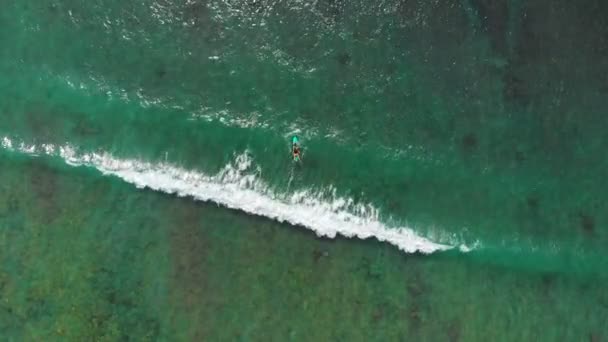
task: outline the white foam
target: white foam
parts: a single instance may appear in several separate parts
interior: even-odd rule
[[[437,243],[418,235],[408,227],[389,228],[379,220],[378,210],[370,205],[355,204],[352,199],[342,198],[336,195],[336,190],[332,188],[319,192],[299,191],[289,195],[283,195],[272,192],[259,176],[260,169],[254,167],[252,157],[246,152],[238,156],[215,175],[210,176],[196,171],[191,171],[165,163],[152,163],[134,160],[116,158],[107,153],[90,153],[80,154],[73,148],[68,145],[56,147],[48,144],[38,146],[14,143],[9,137],[3,137],[2,142],[3,148],[33,155],[42,154],[58,156],[64,159],[69,165],[94,167],[103,174],[116,176],[140,188],[146,188],[182,196],[189,196],[198,200],[214,202],[230,208],[305,227],[314,231],[317,235],[333,238],[338,234],[347,237],[354,237],[365,239],[372,237],[389,243],[408,253],[418,252],[427,253],[455,248],[447,244]],[[459,246],[460,250],[467,251],[467,246]]]
[[[2,144],[3,148],[10,149],[12,149],[12,140],[7,137],[4,137],[2,140]]]

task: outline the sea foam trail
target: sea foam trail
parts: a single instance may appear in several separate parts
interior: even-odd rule
[[[319,236],[333,238],[338,234],[347,237],[354,237],[365,239],[372,237],[389,243],[408,253],[420,252],[426,254],[455,248],[454,246],[434,242],[418,235],[408,227],[388,227],[379,220],[378,211],[369,205],[355,205],[353,201],[335,196],[333,200],[322,199],[318,194],[305,191],[296,192],[291,195],[281,195],[271,192],[254,171],[252,159],[246,152],[235,157],[234,161],[225,166],[218,174],[210,176],[196,171],[191,171],[165,163],[154,163],[116,158],[108,153],[77,153],[70,145],[56,146],[47,144],[35,145],[14,142],[5,136],[2,140],[2,148],[32,155],[45,155],[61,157],[66,163],[75,166],[84,166],[96,168],[103,174],[115,176],[140,188],[145,188],[183,196],[189,196],[198,200],[215,202],[226,207],[305,227],[312,230]],[[467,246],[458,246],[461,251],[468,251]]]

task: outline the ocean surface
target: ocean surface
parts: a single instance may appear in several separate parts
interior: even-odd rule
[[[97,0],[5,1],[0,15],[0,339],[24,341],[608,341],[608,111],[608,2],[597,0],[574,1],[468,0],[454,1],[398,0],[149,0],[135,1]],[[295,134],[302,142],[302,162],[292,162],[289,141]]]

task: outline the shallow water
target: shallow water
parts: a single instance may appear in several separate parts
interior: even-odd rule
[[[606,299],[601,290],[608,274],[606,196],[605,113],[608,84],[606,5],[596,0],[584,6],[563,1],[531,4],[514,1],[409,2],[279,1],[145,1],[135,5],[111,0],[88,2],[62,0],[51,4],[9,2],[0,17],[2,92],[0,131],[4,214],[2,218],[3,297],[12,298],[0,320],[11,339],[121,337],[160,339],[354,339],[559,340],[601,339],[605,330]],[[304,144],[302,164],[291,163],[289,140],[296,133]],[[318,240],[315,234],[335,240]]]

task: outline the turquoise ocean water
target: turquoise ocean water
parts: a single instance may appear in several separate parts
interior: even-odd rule
[[[62,0],[50,2],[8,1],[0,14],[0,285],[0,334],[10,340],[431,340],[602,340],[608,339],[608,249],[606,101],[608,93],[608,6],[600,1],[403,1],[164,0],[135,2]],[[293,163],[289,153],[291,136],[299,135],[303,150],[302,163]]]

